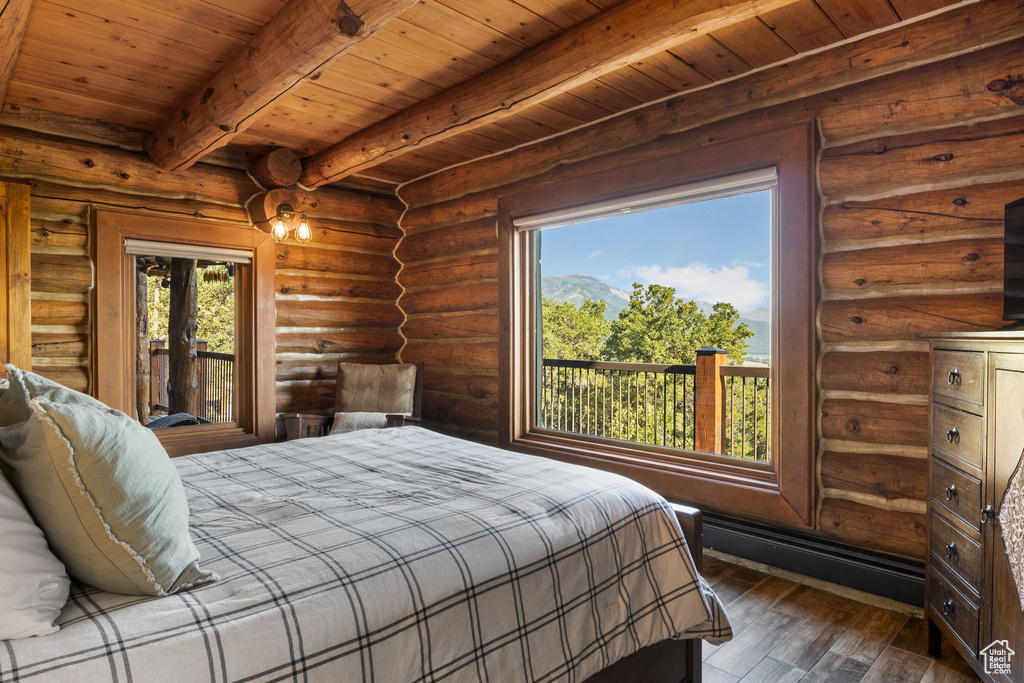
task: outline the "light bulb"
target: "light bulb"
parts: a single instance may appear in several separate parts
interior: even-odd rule
[[[284,241],[287,237],[289,231],[287,225],[280,219],[276,219],[273,226],[271,233],[275,241],[280,242]]]
[[[295,232],[295,239],[300,242],[307,243],[311,241],[313,236],[311,227],[308,220],[305,215],[303,215],[300,223]]]

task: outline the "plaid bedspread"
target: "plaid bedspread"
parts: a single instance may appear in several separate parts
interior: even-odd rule
[[[190,499],[192,531],[206,567],[218,571],[221,581],[163,599],[116,595],[81,586],[74,588],[56,635],[0,643],[0,683],[51,681],[146,683],[153,681],[308,681],[402,683],[406,681],[579,681],[644,646],[686,633],[716,642],[730,638],[729,623],[712,591],[696,574],[674,514],[664,500],[643,487],[617,475],[474,444],[413,427],[353,433],[180,458],[176,461]]]

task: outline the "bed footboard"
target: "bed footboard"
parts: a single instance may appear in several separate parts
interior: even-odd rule
[[[701,679],[701,639],[687,639],[683,640],[666,640],[646,647],[591,676],[583,683],[699,683]],[[677,504],[672,504],[698,572],[702,570],[703,534],[703,524],[702,513],[698,509]]]

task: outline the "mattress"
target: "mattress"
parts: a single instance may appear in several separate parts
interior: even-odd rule
[[[191,456],[175,460],[190,501],[192,533],[206,566],[220,574],[220,581],[162,599],[112,594],[76,585],[54,635],[0,643],[0,683],[48,681],[378,681],[579,681],[649,644],[669,638],[698,637],[721,643],[732,635],[721,604],[696,572],[673,511],[661,497],[630,480],[610,473],[488,447],[413,427],[365,431]]]

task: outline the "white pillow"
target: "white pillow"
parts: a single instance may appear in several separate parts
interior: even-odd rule
[[[369,412],[341,412],[336,413],[330,433],[331,435],[366,429],[379,429],[386,428],[387,424],[386,417],[389,413]]]
[[[0,472],[0,536],[3,540],[3,550],[0,554],[0,641],[49,634],[57,631],[59,627],[54,624],[68,598],[70,582],[64,566],[52,553],[41,530],[36,525],[11,485]]]

